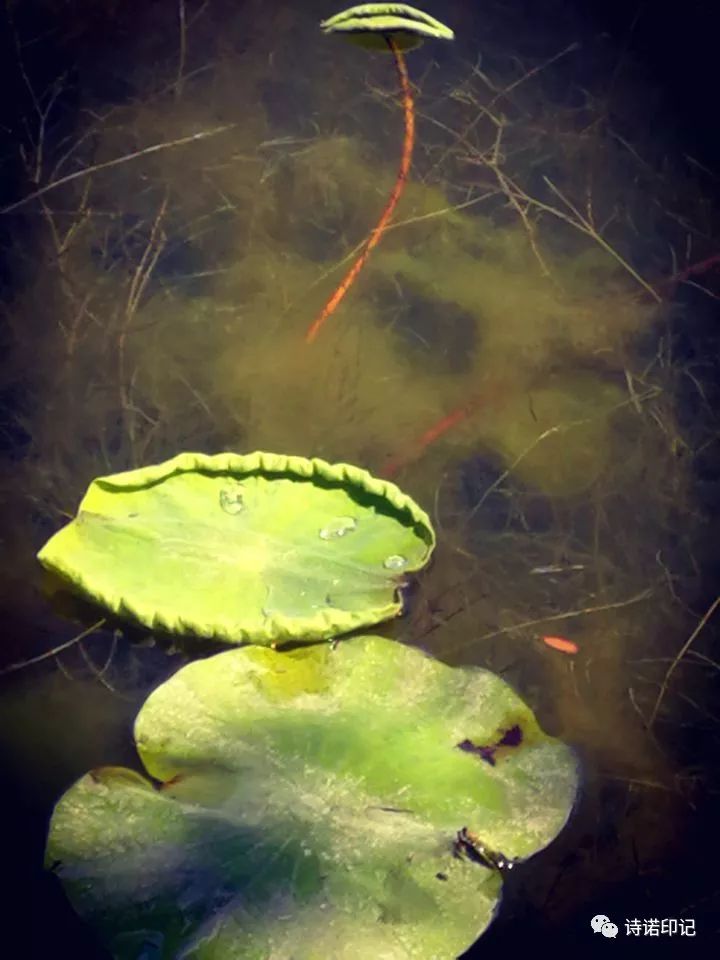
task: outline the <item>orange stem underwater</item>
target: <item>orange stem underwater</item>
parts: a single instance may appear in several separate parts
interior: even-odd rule
[[[404,453],[393,458],[379,471],[379,475],[387,479],[392,479],[402,470],[425,453],[426,449],[462,422],[472,417],[481,409],[488,413],[502,405],[506,391],[503,381],[492,380],[487,382],[482,392],[476,394],[467,402],[457,407],[437,421],[405,449]]]
[[[414,144],[415,128],[414,103],[405,59],[401,51],[391,38],[385,39],[394,57],[401,85],[405,124],[403,148],[400,165],[392,192],[377,224],[370,235],[366,245],[320,313],[307,330],[305,341],[309,344],[315,340],[324,324],[338,306],[364,266],[371,252],[378,243],[389,224],[401,195],[409,173]]]
[[[380,475],[388,479],[392,478],[413,459],[419,457],[425,450],[429,446],[456,425],[469,417],[474,411],[474,407],[470,405],[457,408],[430,427],[413,445],[412,454],[406,457],[399,457],[391,461],[380,471]]]

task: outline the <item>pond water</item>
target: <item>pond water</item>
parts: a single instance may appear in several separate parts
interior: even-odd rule
[[[501,915],[467,957],[549,942],[587,946],[592,916],[606,914],[625,932],[626,919],[693,920],[700,940],[718,936],[717,853],[718,656],[713,643],[718,554],[712,521],[717,505],[717,232],[706,173],[661,143],[642,107],[652,95],[630,69],[609,114],[600,99],[619,54],[576,17],[539,39],[517,11],[494,11],[483,39],[460,3],[446,8],[466,29],[455,45],[425,46],[408,56],[417,116],[412,171],[388,230],[312,344],[306,335],[367,238],[393,188],[405,129],[391,57],[368,54],[318,32],[324,4],[279,5],[275,17],[262,20],[259,4],[200,6],[157,5],[140,31],[114,8],[73,26],[59,18],[53,55],[34,52],[21,64],[49,118],[36,128],[8,208],[28,195],[24,182],[56,186],[3,214],[8,271],[3,290],[2,582],[3,628],[0,723],[5,824],[10,827],[8,914],[33,956],[107,957],[41,864],[49,817],[60,795],[89,768],[109,764],[142,768],[132,742],[132,722],[148,693],[207,645],[183,649],[48,591],[34,554],[74,512],[91,479],[191,451],[271,451],[352,463],[395,481],[430,514],[439,540],[432,564],[408,589],[405,615],[378,631],[454,665],[482,665],[502,675],[531,706],[544,730],[573,745],[582,762],[578,805],[559,839],[508,879]],[[351,518],[340,516],[319,537],[330,540],[352,532]],[[23,50],[32,25],[21,17],[13,24]],[[227,493],[222,509],[239,514],[245,504]],[[52,87],[71,61],[78,75]],[[400,571],[405,558],[392,554],[384,566]]]

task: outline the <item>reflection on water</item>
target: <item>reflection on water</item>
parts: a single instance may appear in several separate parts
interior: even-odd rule
[[[7,631],[6,663],[40,655],[83,629],[53,613],[42,596],[34,552],[74,511],[91,478],[167,458],[183,450],[292,453],[354,463],[395,480],[431,513],[440,544],[431,567],[406,595],[406,616],[383,630],[450,663],[488,665],[528,700],[544,728],[575,745],[583,760],[583,795],[562,838],[514,879],[502,916],[488,936],[502,945],[534,930],[569,933],[586,915],[699,916],[714,905],[705,871],[718,841],[706,837],[706,790],[718,788],[707,759],[717,754],[720,719],[713,707],[720,671],[704,626],[677,663],[677,655],[710,606],[716,547],[711,525],[716,478],[717,345],[714,276],[695,267],[716,255],[707,199],[684,170],[653,170],[649,160],[664,144],[629,144],[585,91],[615,73],[588,36],[582,63],[573,52],[538,72],[513,49],[482,49],[488,64],[473,71],[481,39],[470,35],[433,67],[430,49],[415,54],[422,116],[412,172],[392,227],[316,343],[306,348],[302,333],[333,291],[337,263],[366,236],[394,179],[400,132],[388,62],[328,44],[296,8],[249,36],[219,2],[194,24],[192,57],[168,98],[167,77],[156,87],[141,65],[160,62],[147,30],[121,29],[123,13],[107,11],[102,33],[117,41],[123,85],[112,86],[104,65],[88,64],[75,148],[45,131],[56,179],[152,143],[188,140],[79,177],[22,210],[32,253],[9,257],[18,277],[5,306],[10,332],[0,386],[13,403],[2,442],[5,564],[0,594],[17,627]],[[131,720],[147,692],[178,666],[163,647],[143,649],[107,629],[48,662],[2,677],[1,727],[6,774],[37,814],[27,828],[36,852],[51,804],[70,781],[93,764],[133,763]],[[218,506],[232,517],[245,509],[242,492],[228,485],[218,492]],[[317,532],[326,541],[354,532],[353,517],[336,517]],[[549,634],[578,644],[573,657],[542,643]],[[231,117],[232,129],[190,141],[219,118]],[[591,59],[606,73],[570,90]],[[626,97],[618,121],[635,130],[633,97]],[[240,57],[220,40],[241,35],[247,47]],[[404,556],[386,558],[387,570],[403,570]],[[548,58],[565,47],[546,37]]]

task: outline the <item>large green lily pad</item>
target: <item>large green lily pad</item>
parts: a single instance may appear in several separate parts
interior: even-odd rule
[[[508,857],[526,858],[550,842],[566,822],[577,788],[576,764],[569,748],[542,733],[528,707],[496,676],[478,668],[450,668],[413,649],[372,635],[329,645],[306,646],[284,653],[250,645],[187,665],[151,695],[136,719],[135,738],[145,768],[160,786],[129,770],[105,767],[82,778],[60,799],[52,818],[45,862],[59,875],[77,912],[97,927],[115,957],[197,960],[454,960],[484,931],[497,908],[502,885],[500,872],[464,856],[454,857],[453,841],[464,826]]]
[[[94,479],[81,503],[76,518],[51,538],[38,555],[43,565],[72,583],[75,588],[119,615],[132,617],[151,629],[216,638],[226,641],[263,644],[326,638],[397,616],[402,606],[399,590],[405,574],[422,568],[436,543],[428,515],[394,484],[373,477],[366,471],[350,465],[263,453],[209,455],[186,453],[159,465]]]

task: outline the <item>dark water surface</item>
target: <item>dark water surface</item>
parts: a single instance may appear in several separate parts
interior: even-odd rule
[[[431,514],[440,542],[432,564],[409,593],[407,615],[381,631],[454,665],[483,665],[501,674],[531,706],[545,730],[573,745],[583,769],[578,805],[559,839],[509,877],[500,915],[468,957],[544,949],[599,949],[589,919],[605,913],[622,929],[630,918],[693,920],[697,937],[638,937],[633,950],[716,951],[720,922],[718,790],[720,659],[714,618],[702,623],[718,593],[718,299],[717,138],[706,127],[711,6],[691,2],[668,23],[665,12],[571,3],[474,5],[456,2],[426,6],[456,28],[456,44],[425,46],[407,58],[417,98],[417,139],[410,182],[390,230],[316,345],[306,349],[302,338],[381,210],[392,183],[403,133],[390,62],[320,35],[316,22],[333,12],[323,3],[76,5],[74,11],[33,1],[16,7],[2,34],[5,144],[0,206],[10,206],[52,181],[70,180],[1,216],[0,470],[2,665],[13,665],[68,642],[93,620],[49,601],[34,553],[71,516],[92,477],[168,458],[183,450],[269,450],[348,461],[393,478]],[[164,640],[150,647],[141,632],[104,628],[55,657],[0,675],[0,789],[7,839],[3,925],[23,942],[22,957],[107,957],[41,864],[50,813],[61,794],[90,767],[112,764],[141,768],[132,741],[132,721],[147,695],[185,662]],[[580,650],[570,657],[542,643],[543,635],[570,639]],[[113,159],[183,140],[119,165]]]

